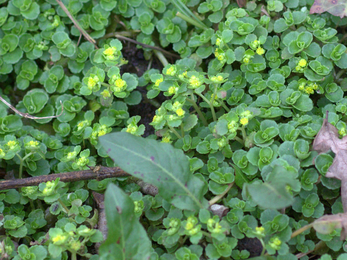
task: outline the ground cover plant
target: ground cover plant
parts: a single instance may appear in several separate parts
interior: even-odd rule
[[[347,83],[346,24],[344,1],[282,0],[257,1],[187,0],[72,1],[62,0],[0,0],[0,173],[3,180],[0,184],[0,259],[11,259],[279,259],[347,259],[346,186],[346,155]]]

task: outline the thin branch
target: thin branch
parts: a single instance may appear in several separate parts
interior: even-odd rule
[[[62,2],[61,0],[56,0],[56,1],[60,6],[66,14],[71,20],[74,24],[76,28],[80,31],[83,36],[96,47],[97,50],[98,48],[97,44],[96,46],[96,41],[83,29],[79,23],[74,17],[68,10]]]
[[[21,179],[15,179],[0,181],[0,190],[3,190],[17,188],[31,186],[36,186],[43,182],[52,181],[58,178],[63,182],[69,182],[95,179],[100,180],[108,178],[121,177],[130,176],[130,175],[118,167],[109,167],[99,166],[97,167],[90,167],[90,170],[86,170],[71,172],[67,172],[63,173],[32,177]]]
[[[176,58],[180,58],[180,56],[169,52],[159,47],[145,44],[132,39],[118,34],[115,31],[114,33],[110,33],[105,35],[103,38],[108,38],[115,37],[119,39],[125,40],[131,42],[135,44],[137,44],[145,48],[149,48],[152,49],[157,50],[167,55],[167,56],[171,56]]]
[[[52,116],[40,117],[33,116],[27,113],[24,113],[18,110],[9,103],[0,95],[0,101],[1,101],[17,114],[25,118],[34,119],[45,119],[56,118],[62,115],[64,110],[64,108],[62,102],[63,101],[60,101],[61,107],[62,105],[62,110],[60,114],[56,116]]]

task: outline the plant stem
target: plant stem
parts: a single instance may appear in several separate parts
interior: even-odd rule
[[[69,210],[62,200],[59,198],[58,199],[59,203],[60,203],[68,215],[69,211]]]
[[[336,74],[335,79],[337,80],[344,74],[342,73],[346,73],[346,69],[343,69],[341,70]]]
[[[221,104],[222,107],[228,112],[230,112],[230,110],[225,104],[223,100],[220,100]]]
[[[23,158],[18,154],[16,154],[20,161],[19,175],[19,179],[23,178],[22,177],[23,167],[24,162],[27,158],[33,154],[31,151],[30,153],[29,153],[25,156]]]
[[[204,125],[204,126],[208,126],[207,120],[206,119],[202,113],[200,109],[194,100],[193,95],[194,94],[190,94],[192,95],[192,99],[188,98],[186,98],[187,101],[191,103],[198,114],[200,119],[201,119]]]
[[[240,143],[244,145],[244,141],[240,138],[236,136],[233,138]]]
[[[161,51],[155,50],[153,50],[154,53],[160,61],[164,67],[169,64],[167,60]]]
[[[224,197],[229,191],[232,187],[234,183],[235,182],[231,183],[230,183],[225,191],[221,194],[216,196],[209,201],[209,205],[213,205],[214,204]]]
[[[181,136],[184,137],[185,136],[184,132],[184,128],[182,123],[181,126]]]
[[[308,229],[309,229],[313,226],[312,222],[311,224],[306,225],[297,230],[292,233],[291,238],[293,238],[300,234]]]
[[[204,30],[206,29],[193,19],[182,13],[178,12],[177,11],[176,16],[179,17],[185,21],[199,28]]]
[[[169,126],[169,129],[175,134],[178,139],[181,139],[182,137],[180,135],[173,127]]]
[[[198,95],[208,104],[211,110],[213,119],[214,121],[218,121],[217,120],[215,112],[213,105],[205,96],[200,93],[195,93]]]
[[[71,254],[71,259],[73,260],[77,260],[77,257],[75,252],[74,252],[72,253]]]

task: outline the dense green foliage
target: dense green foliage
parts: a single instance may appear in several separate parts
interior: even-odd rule
[[[120,166],[135,177],[156,185],[160,192],[155,196],[141,194],[139,184],[130,177],[63,183],[58,180],[30,187],[0,191],[0,259],[19,259],[112,259],[112,255],[121,254],[126,259],[248,259],[251,253],[240,246],[244,238],[255,238],[263,248],[261,259],[308,259],[308,254],[324,255],[319,259],[347,259],[347,241],[339,241],[341,228],[335,228],[324,234],[307,230],[293,236],[293,232],[327,214],[343,213],[340,195],[340,181],[324,177],[334,159],[334,153],[318,153],[311,150],[313,140],[321,127],[325,113],[329,110],[329,122],[337,128],[340,137],[347,135],[346,122],[347,116],[346,79],[347,59],[345,39],[347,20],[326,13],[319,15],[308,13],[313,0],[273,0],[249,1],[243,9],[233,2],[218,0],[124,0],[116,1],[0,0],[0,95],[18,110],[43,119],[26,119],[9,109],[4,103],[0,102],[0,166],[17,178],[83,170],[95,165]],[[122,54],[123,44],[120,39],[135,38],[148,61],[158,58],[164,66],[162,70],[150,68],[140,77],[121,68],[127,63]],[[98,216],[91,191],[104,192],[108,184],[105,201],[110,237],[100,246],[99,255],[93,245],[102,241],[102,233],[95,228]],[[132,108],[143,105],[144,99],[156,105],[155,115],[146,130],[140,115],[129,114]],[[209,205],[218,202],[227,208],[227,214],[219,216],[208,210]],[[152,47],[162,47],[179,57],[172,63],[168,62],[162,51]],[[145,131],[155,133],[142,139]],[[64,11],[64,5],[72,18]]]

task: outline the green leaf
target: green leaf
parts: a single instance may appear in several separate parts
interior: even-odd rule
[[[287,207],[291,205],[294,201],[293,197],[287,190],[286,186],[293,184],[293,180],[290,176],[286,175],[286,171],[282,166],[276,165],[272,173],[270,173],[267,178],[269,180],[263,183],[259,182],[255,182],[250,184],[245,184],[244,188],[251,198],[255,202],[260,206],[265,208],[274,209],[278,209]]]
[[[182,151],[174,148],[170,144],[160,143],[154,140],[146,139],[123,132],[119,132],[106,135],[99,138],[101,144],[106,151],[116,164],[125,171],[134,176],[154,185],[159,188],[159,193],[163,198],[171,203],[176,207],[181,209],[196,210],[207,207],[207,202],[203,197],[205,183],[191,173],[189,167],[189,161]]]
[[[108,230],[108,236],[105,242],[100,246],[100,259],[110,259],[115,255],[122,259],[132,259],[137,260],[148,259],[152,250],[151,242],[149,239],[145,230],[135,215],[134,208],[134,201],[128,196],[117,186],[111,183],[108,187],[105,194],[105,205],[113,205],[105,208]]]

